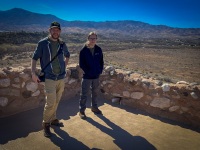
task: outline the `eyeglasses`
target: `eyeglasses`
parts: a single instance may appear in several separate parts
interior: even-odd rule
[[[97,38],[89,38],[89,40],[97,40]]]

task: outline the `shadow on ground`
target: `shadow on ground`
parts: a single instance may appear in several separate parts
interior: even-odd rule
[[[66,148],[73,148],[74,150],[78,149],[76,150],[87,150],[90,148],[88,147],[81,142],[74,138],[70,136],[69,135],[69,134],[60,128],[56,127],[53,127],[54,131],[56,134],[57,135],[53,135],[50,139],[52,142],[60,148],[60,150],[66,150]]]
[[[42,124],[43,106],[35,109],[24,112],[4,118],[0,118],[0,144],[4,144],[12,140],[16,140],[16,139],[28,136],[30,133],[35,132],[41,131],[42,129],[41,122]],[[88,118],[88,122],[94,125],[104,132],[113,137],[116,140],[114,141],[121,149],[126,149],[126,144],[121,145],[121,143],[125,142],[131,142],[139,148],[143,148],[141,146],[149,147],[149,149],[156,149],[149,143],[144,138],[137,136],[133,136],[115,124],[111,122],[106,117],[102,116],[100,118],[111,127],[113,131],[102,126],[96,122],[92,118]],[[78,102],[79,98],[77,96],[71,99],[66,99],[68,98],[63,99],[59,105],[57,113],[58,115],[58,119],[68,120],[79,112],[78,106]],[[111,102],[102,98],[99,98],[99,106],[103,105],[106,103],[113,106],[127,111],[136,114],[140,114],[148,116],[166,123],[180,126],[187,129],[196,130],[177,122],[151,115],[142,111],[125,106],[116,104],[114,104]],[[52,141],[62,149],[66,142],[63,141],[69,141],[69,144],[74,144],[80,149],[85,149],[87,148],[84,144],[70,136],[70,135],[63,130],[59,128],[54,130],[58,136],[53,136]],[[87,107],[90,107],[90,100],[87,101]],[[124,142],[118,142],[122,140]]]
[[[133,136],[125,130],[118,126],[102,115],[98,115],[98,117],[104,121],[110,128],[108,128],[102,125],[95,121],[91,118],[89,118],[85,121],[87,121],[98,128],[99,129],[103,132],[112,137],[115,140],[113,141],[120,149],[124,150],[133,149],[142,150],[146,149],[151,150],[155,150],[157,149],[144,138],[140,136]]]
[[[43,108],[41,107],[35,109],[19,113],[8,117],[2,118],[0,118],[0,144],[4,144],[8,142],[9,141],[14,140],[18,138],[25,137],[30,133],[32,132],[36,132],[42,129],[41,122],[42,122],[42,118]]]
[[[12,140],[16,140],[14,139],[25,137],[29,134],[33,132],[37,132],[41,130],[42,130],[42,123],[43,107],[41,107],[23,112],[10,116],[4,118],[0,118],[0,144],[4,144]],[[78,107],[78,101],[77,99],[73,99],[71,100],[62,100],[60,104],[57,112],[59,120],[60,119],[62,119],[66,120],[70,119],[70,115],[71,116],[77,115]]]
[[[196,132],[199,132],[200,134],[200,127],[194,127],[190,125],[180,122],[173,120],[172,120],[162,117],[154,115],[139,109],[130,107],[130,106],[121,105],[118,103],[112,103],[111,101],[107,100],[103,101],[108,104],[114,106],[112,107],[117,107],[121,109],[126,110],[126,111],[134,114],[138,114],[151,117],[152,118],[168,124],[179,126],[186,129],[192,130]]]

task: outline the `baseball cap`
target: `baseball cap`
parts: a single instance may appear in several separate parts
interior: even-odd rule
[[[52,28],[56,27],[61,30],[60,24],[59,23],[54,21],[54,23],[53,21],[50,25],[50,28]]]

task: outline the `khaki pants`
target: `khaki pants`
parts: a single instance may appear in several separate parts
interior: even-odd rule
[[[65,82],[64,84],[64,79],[58,80],[56,81],[48,79],[45,79],[45,88],[46,102],[44,107],[43,118],[43,123],[49,123],[54,120],[58,118],[56,118],[56,113],[58,105],[60,101],[62,94],[64,90]]]

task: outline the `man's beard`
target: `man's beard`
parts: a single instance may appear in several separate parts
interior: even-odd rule
[[[56,39],[55,40],[59,39],[59,34],[53,34],[51,35],[52,39]]]

